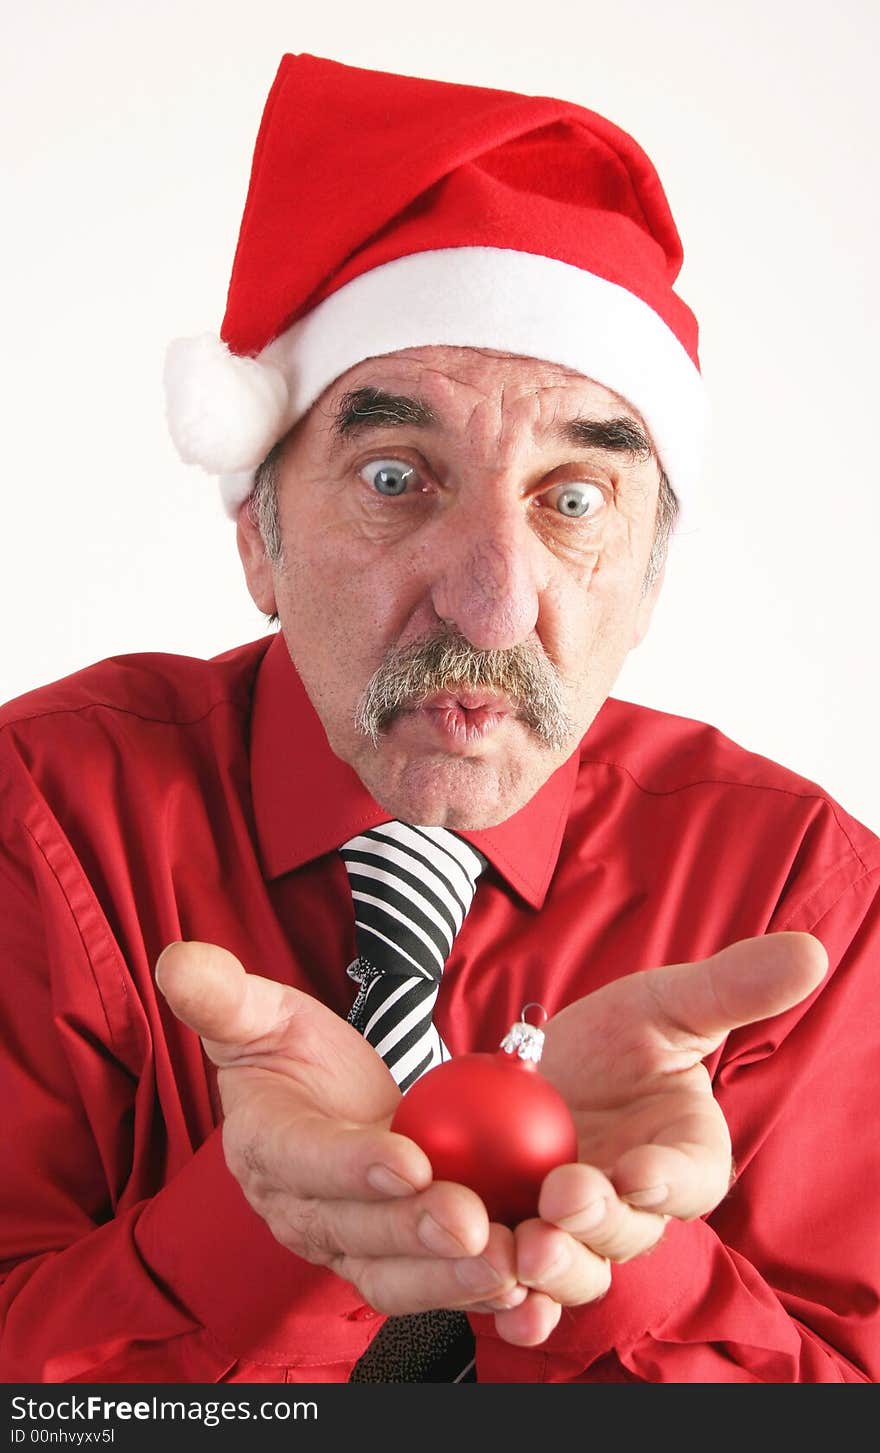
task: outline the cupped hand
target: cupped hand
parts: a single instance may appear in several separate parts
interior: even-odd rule
[[[379,1311],[399,1314],[443,1306],[485,1310],[514,1305],[527,1295],[515,1282],[513,1233],[490,1223],[481,1200],[467,1187],[432,1180],[429,1159],[412,1141],[387,1129],[401,1094],[383,1061],[355,1029],[315,999],[295,989],[249,973],[228,950],[206,943],[182,942],[167,946],[156,965],[156,982],[176,1016],[200,1035],[207,1055],[217,1067],[226,1161],[248,1200],[282,1245],[310,1262],[327,1266],[354,1285],[364,1300]]]
[[[799,1003],[819,985],[828,967],[822,943],[807,933],[782,933],[739,941],[706,960],[639,972],[613,982],[565,1008],[548,1022],[541,1069],[570,1105],[578,1132],[579,1163],[555,1168],[544,1180],[538,1218],[516,1227],[516,1277],[531,1290],[526,1299],[495,1317],[500,1335],[512,1342],[530,1346],[542,1342],[557,1323],[562,1308],[595,1300],[609,1289],[613,1263],[625,1262],[657,1245],[670,1216],[686,1220],[710,1213],[727,1194],[733,1173],[729,1131],[702,1061],[734,1029],[778,1014]]]

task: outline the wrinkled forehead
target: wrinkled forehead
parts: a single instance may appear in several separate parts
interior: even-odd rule
[[[586,417],[602,420],[630,420],[654,453],[653,442],[643,418],[630,402],[601,384],[565,366],[547,360],[469,347],[430,346],[374,356],[363,360],[340,376],[327,388],[310,411],[322,427],[343,433],[359,411],[368,417],[371,396],[381,401],[384,409],[394,400],[399,406],[400,420],[453,428],[472,418],[475,410],[483,409],[499,418],[506,414],[512,423],[532,421],[537,427]]]

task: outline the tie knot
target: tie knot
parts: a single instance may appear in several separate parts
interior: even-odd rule
[[[456,834],[439,826],[415,826],[393,820],[357,835],[339,848],[349,877],[355,913],[357,949],[360,957],[384,973],[439,979],[455,938],[471,906],[479,874],[487,864],[483,854]]]

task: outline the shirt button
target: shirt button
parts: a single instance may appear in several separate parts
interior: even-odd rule
[[[347,1319],[356,1322],[372,1320],[376,1318],[378,1314],[375,1310],[368,1306],[362,1305],[351,1312],[347,1314]]]

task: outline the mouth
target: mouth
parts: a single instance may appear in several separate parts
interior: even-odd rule
[[[522,746],[520,733],[528,733],[530,743],[559,752],[571,743],[576,729],[565,708],[564,684],[558,670],[537,642],[518,645],[506,650],[476,650],[462,634],[450,629],[441,635],[389,649],[366,684],[355,708],[354,727],[378,749],[382,735],[404,733],[410,738],[407,750],[466,752],[468,746],[495,738],[499,750]]]
[[[402,714],[416,729],[422,728],[441,741],[448,750],[462,750],[486,742],[507,723],[516,719],[517,713],[508,697],[490,690],[465,687],[433,693]]]
[[[459,709],[469,712],[488,711],[503,715],[514,715],[514,709],[508,697],[501,693],[488,689],[462,687],[433,693],[416,704],[416,709],[442,710]]]

